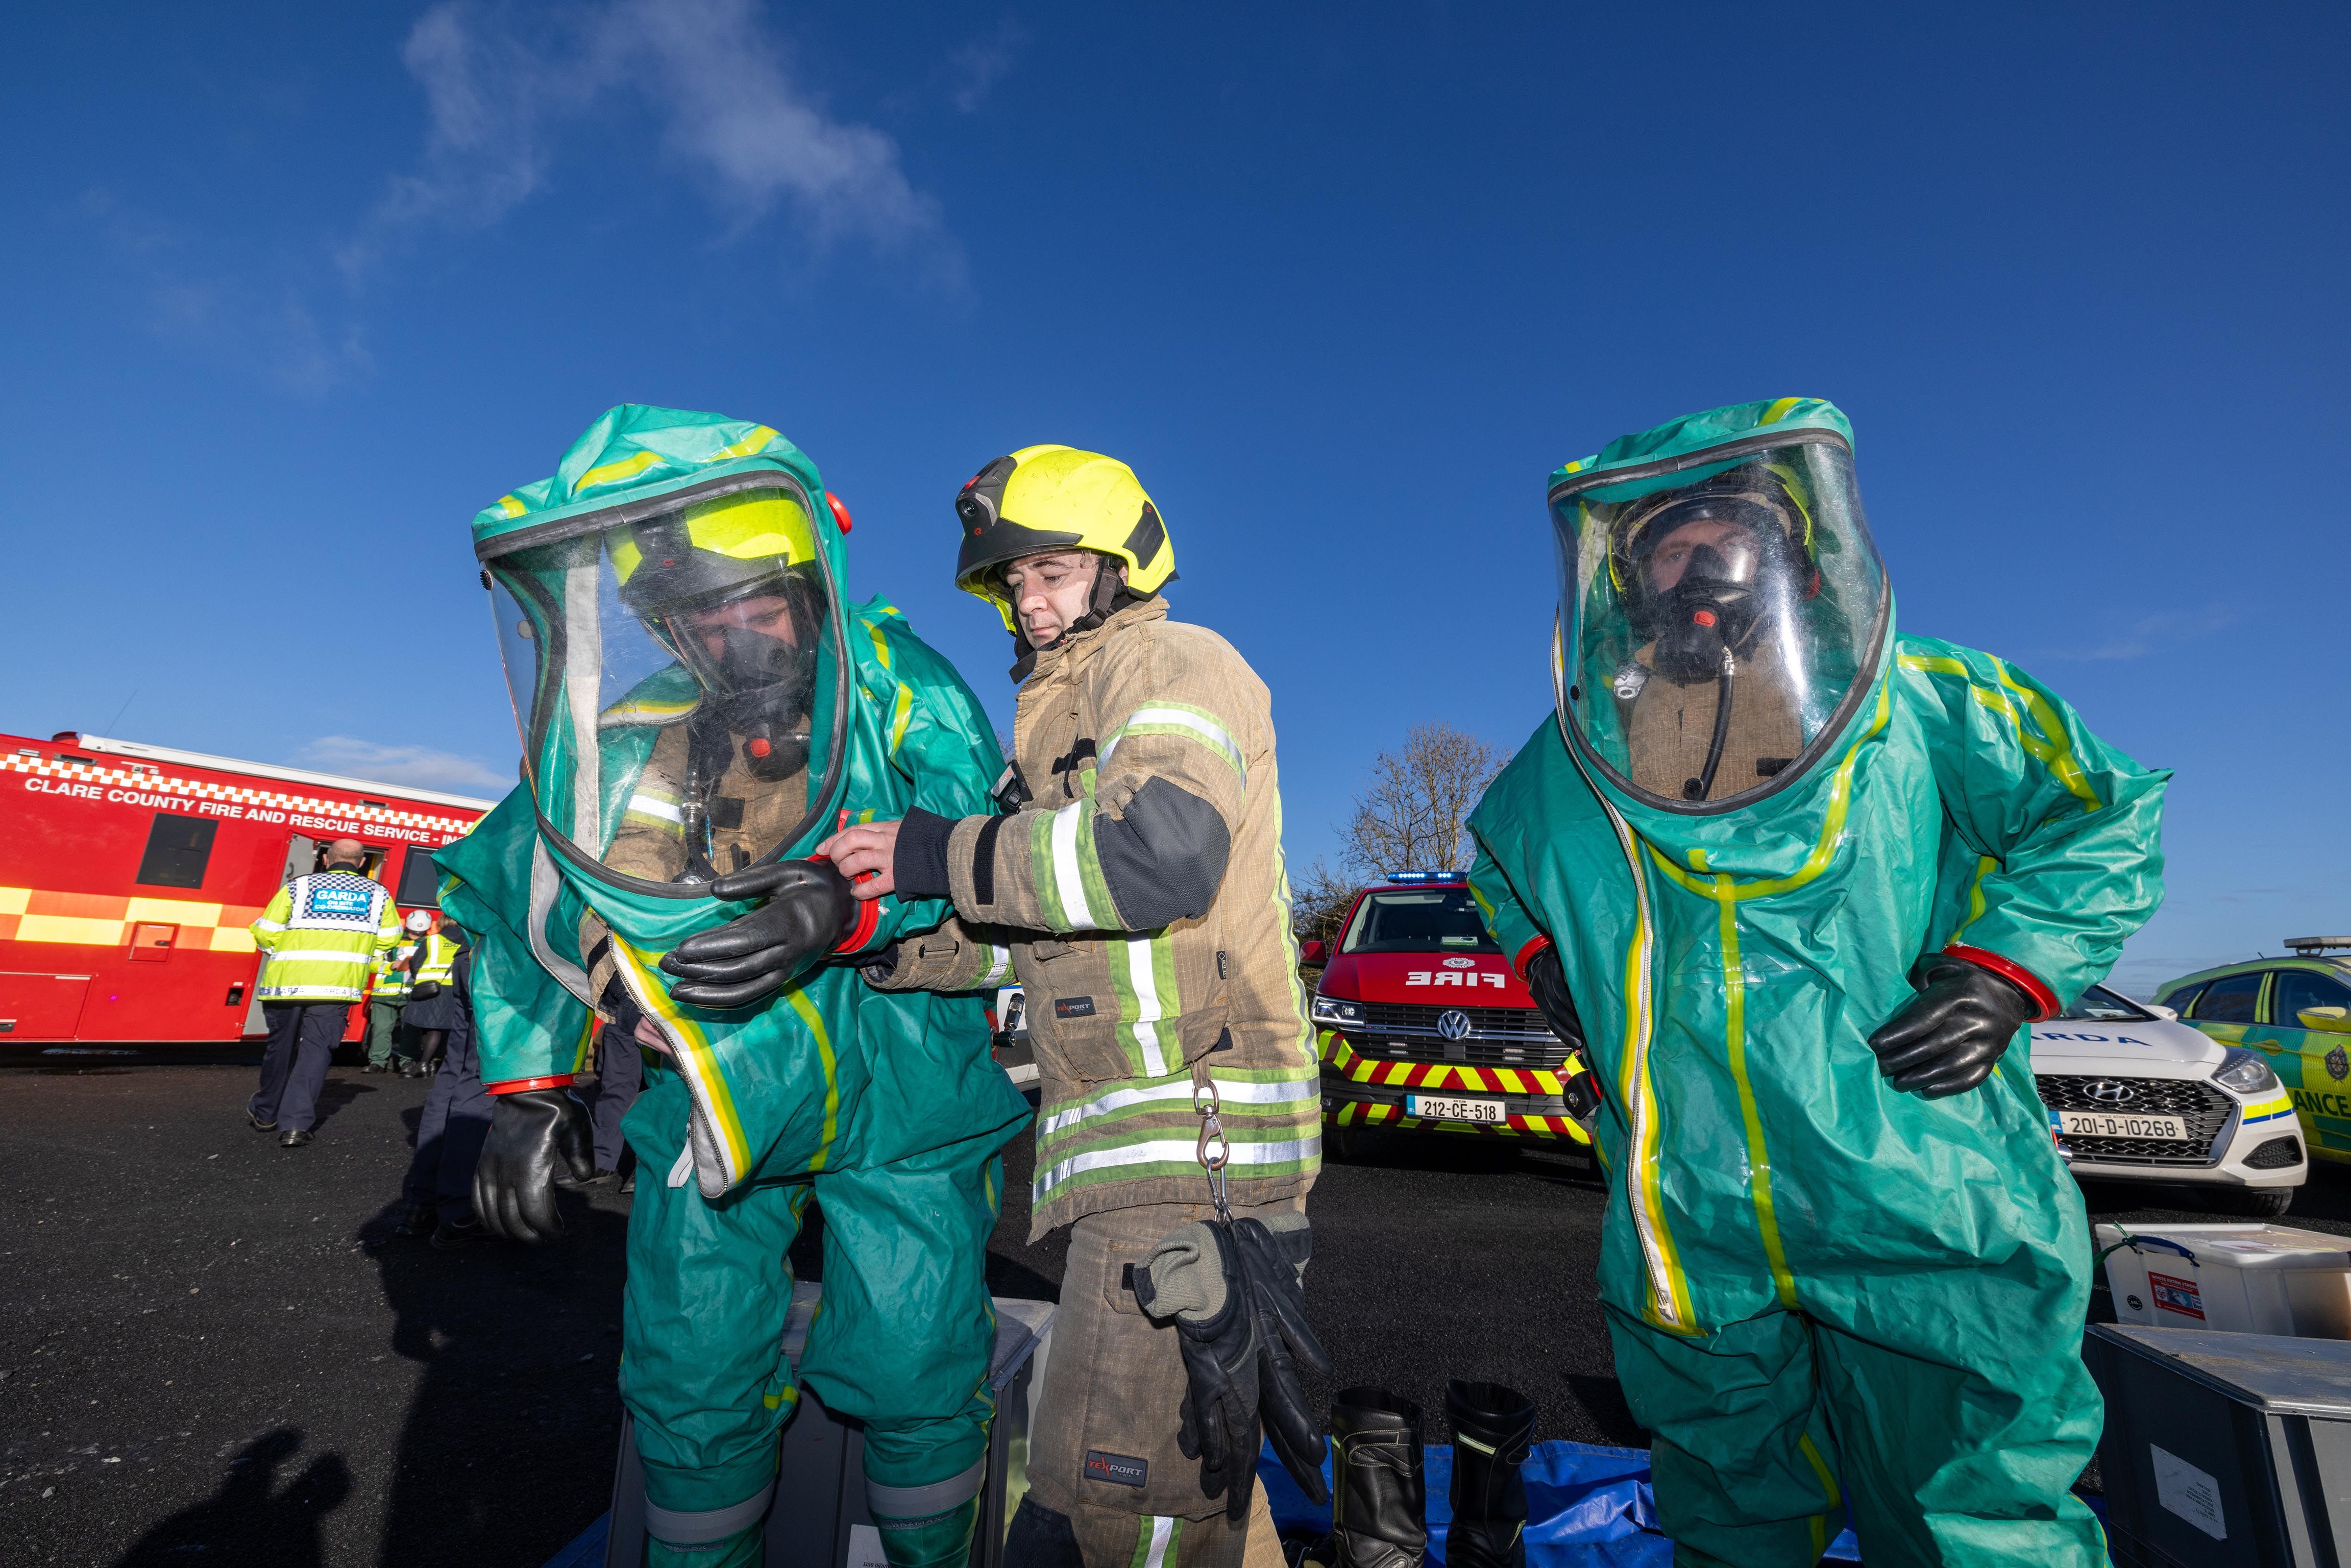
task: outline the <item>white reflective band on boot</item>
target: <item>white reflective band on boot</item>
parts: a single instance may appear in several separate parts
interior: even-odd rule
[[[889,1529],[891,1521],[912,1522],[926,1521],[949,1511],[973,1498],[979,1490],[987,1471],[985,1456],[965,1471],[950,1479],[918,1487],[905,1488],[886,1487],[868,1479],[866,1483],[867,1506],[880,1528]]]
[[[647,1534],[667,1545],[692,1546],[716,1543],[758,1524],[768,1509],[777,1484],[771,1480],[761,1490],[740,1502],[721,1509],[693,1511],[674,1511],[645,1502],[645,1524]]]

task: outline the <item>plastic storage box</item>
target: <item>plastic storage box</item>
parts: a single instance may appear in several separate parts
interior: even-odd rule
[[[2083,1356],[2105,1399],[2105,1425],[2097,1453],[2105,1492],[2109,1548],[2119,1568],[2332,1568],[2351,1563],[2351,1343],[2220,1332],[2098,1324],[2085,1334]]]
[[[880,1540],[865,1504],[862,1428],[856,1422],[831,1412],[803,1385],[798,1412],[784,1429],[777,1491],[765,1523],[766,1568],[883,1568]],[[998,1324],[989,1378],[997,1404],[970,1568],[997,1568],[1012,1511],[1025,1494],[1031,1380],[1044,1360],[1043,1347],[1055,1310],[1050,1302],[998,1298],[993,1301]],[[640,1568],[645,1549],[643,1473],[635,1447],[632,1420],[624,1412],[606,1549],[605,1568]],[[782,1343],[795,1372],[822,1286],[796,1282]]]
[[[2351,1241],[2340,1237],[2255,1222],[2163,1224],[2139,1230],[2105,1224],[2095,1228],[2095,1246],[2105,1255],[2106,1278],[2117,1322],[2137,1325],[2330,1339],[2351,1339]]]

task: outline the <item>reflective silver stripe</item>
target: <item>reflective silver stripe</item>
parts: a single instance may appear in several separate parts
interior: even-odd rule
[[[555,953],[544,930],[563,884],[544,840],[535,835],[529,889],[530,900],[527,931],[531,951],[547,971],[579,999],[593,1008],[596,999],[590,995],[589,977],[584,968]],[[476,987],[487,991],[487,986],[477,977]]]
[[[285,932],[289,928],[284,924],[265,919],[256,920],[248,929],[260,931]]]
[[[1040,1200],[1054,1187],[1082,1173],[1127,1166],[1166,1163],[1197,1164],[1196,1139],[1165,1139],[1078,1153],[1039,1173],[1032,1186],[1032,1198]],[[1233,1167],[1284,1164],[1319,1155],[1321,1140],[1319,1132],[1306,1138],[1275,1142],[1230,1142],[1228,1165]]]
[[[1086,1119],[1157,1101],[1182,1102],[1188,1107],[1195,1088],[1188,1075],[1163,1084],[1117,1089],[1083,1104],[1060,1110],[1038,1122],[1037,1137],[1042,1141]],[[1303,1077],[1295,1080],[1267,1082],[1234,1081],[1211,1073],[1220,1103],[1262,1104],[1309,1102],[1317,1098],[1320,1087],[1314,1079]]]
[[[362,993],[357,988],[346,989],[324,988],[314,986],[290,986],[279,988],[263,986],[256,988],[256,996],[263,999],[293,999],[317,1001],[358,1000]]]
[[[1092,810],[1092,800],[1082,799],[1055,811],[1050,828],[1050,843],[1056,888],[1069,929],[1094,929],[1100,926],[1086,899],[1077,848],[1081,812]]]
[[[295,948],[281,946],[272,950],[272,961],[282,963],[297,961],[331,962],[340,964],[368,965],[374,962],[372,953],[354,953],[330,949]]]
[[[1154,939],[1147,936],[1129,939],[1125,944],[1131,979],[1137,1000],[1137,1012],[1131,1028],[1143,1054],[1145,1074],[1155,1077],[1164,1075],[1169,1071],[1155,1027],[1164,1015],[1157,989],[1155,966]]]
[[[1175,727],[1186,729],[1215,747],[1246,780],[1246,765],[1232,737],[1222,726],[1202,714],[1187,708],[1148,705],[1134,711],[1102,748],[1099,766],[1106,768],[1117,746],[1125,736],[1145,727]]]
[[[683,826],[682,807],[641,793],[632,795],[627,808],[631,810],[643,813]]]
[[[987,950],[990,956],[988,966],[975,983],[975,987],[987,987],[1000,984],[1009,971],[1011,957],[1008,947],[989,944]]]
[[[1178,1522],[1173,1516],[1146,1516],[1141,1522],[1141,1529],[1147,1538],[1138,1542],[1141,1568],[1167,1568]]]
[[[766,1515],[777,1484],[772,1479],[758,1493],[734,1505],[712,1511],[675,1511],[661,1508],[647,1500],[644,1505],[646,1533],[667,1545],[687,1546],[716,1543],[757,1524]]]
[[[985,1479],[987,1462],[984,1457],[960,1474],[946,1480],[918,1487],[900,1488],[883,1486],[868,1479],[866,1482],[867,1506],[878,1522],[884,1519],[910,1521],[926,1519],[952,1510],[977,1495]]]

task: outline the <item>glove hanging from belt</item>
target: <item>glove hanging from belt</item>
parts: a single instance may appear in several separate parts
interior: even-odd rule
[[[1134,1293],[1145,1313],[1175,1329],[1187,1379],[1177,1443],[1186,1457],[1200,1460],[1203,1495],[1226,1500],[1228,1518],[1238,1522],[1248,1515],[1261,1429],[1292,1479],[1317,1504],[1329,1500],[1322,1471],[1325,1438],[1306,1398],[1297,1369],[1301,1363],[1328,1377],[1332,1362],[1305,1320],[1301,1280],[1311,1240],[1306,1217],[1302,1213],[1276,1216],[1272,1226],[1255,1218],[1193,1221],[1156,1244],[1134,1270]]]

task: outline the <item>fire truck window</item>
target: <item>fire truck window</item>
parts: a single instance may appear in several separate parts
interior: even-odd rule
[[[1472,898],[1465,887],[1444,891],[1374,893],[1364,898],[1341,949],[1345,953],[1499,952],[1499,947],[1487,932]]]
[[[192,818],[171,813],[156,814],[135,880],[139,884],[192,889],[202,886],[217,826],[215,821]]]
[[[437,907],[437,890],[441,873],[430,852],[419,847],[412,847],[407,852],[396,894],[395,903],[404,906]]]

